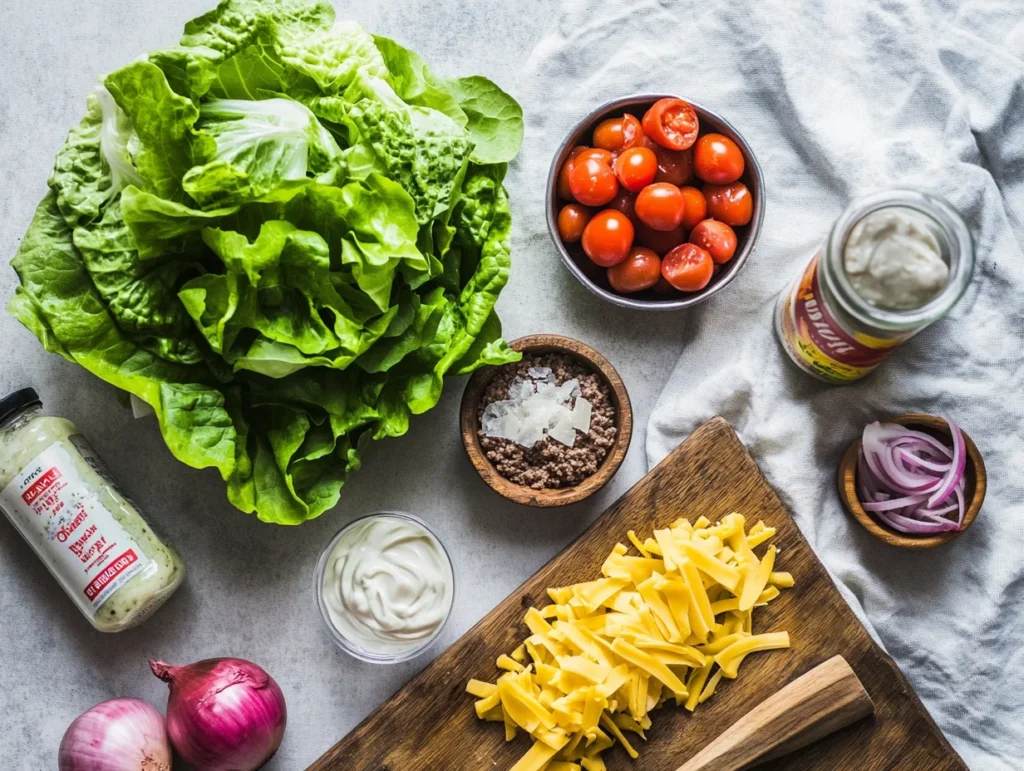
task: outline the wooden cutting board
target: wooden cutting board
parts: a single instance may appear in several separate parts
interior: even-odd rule
[[[310,767],[309,771],[504,771],[530,747],[525,735],[505,744],[502,725],[477,721],[465,684],[471,677],[492,681],[499,673],[494,663],[499,654],[510,652],[528,633],[521,621],[526,607],[547,605],[546,588],[594,579],[610,549],[634,528],[643,538],[681,516],[692,520],[703,514],[714,521],[733,510],[777,528],[778,568],[793,573],[797,586],[754,615],[755,632],[788,630],[794,643],[790,650],[752,655],[743,663],[738,680],[722,682],[713,698],[691,713],[667,705],[653,713],[647,743],[639,742],[640,759],[632,762],[619,746],[604,755],[610,771],[673,771],[750,709],[795,678],[834,655],[845,656],[875,703],[875,715],[807,747],[761,767],[768,769],[951,771],[968,768],[947,742],[892,660],[872,640],[835,588],[826,571],[728,423],[717,417],[704,424],[620,499],[585,532]]]

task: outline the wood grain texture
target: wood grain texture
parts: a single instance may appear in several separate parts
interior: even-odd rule
[[[837,471],[837,481],[840,497],[847,511],[870,533],[889,545],[901,548],[920,549],[932,548],[945,544],[962,534],[973,523],[983,504],[987,487],[987,473],[982,455],[973,440],[963,432],[967,454],[965,469],[965,499],[967,506],[961,530],[928,535],[904,534],[889,527],[865,511],[860,502],[856,488],[856,466],[861,443],[860,437],[850,445],[842,457]],[[884,422],[894,423],[928,433],[950,445],[952,439],[948,425],[943,418],[921,413],[912,413],[887,418]]]
[[[874,707],[861,682],[842,656],[835,656],[788,684],[742,717],[676,771],[740,771],[768,758],[780,757],[810,744],[871,714]]]
[[[486,483],[499,494],[517,503],[538,507],[557,507],[581,501],[603,487],[617,472],[630,446],[632,434],[632,407],[622,379],[608,360],[594,349],[577,340],[560,335],[541,334],[518,338],[510,343],[510,347],[525,354],[562,353],[583,361],[603,379],[609,390],[615,411],[616,439],[596,473],[571,488],[537,490],[511,482],[499,473],[485,454],[478,435],[479,424],[478,413],[480,402],[489,384],[499,371],[497,367],[487,367],[475,372],[467,384],[460,404],[460,430],[466,452],[474,467]]]
[[[751,655],[742,665],[739,679],[722,682],[716,694],[693,714],[669,706],[652,713],[654,723],[635,763],[618,747],[605,754],[610,771],[673,771],[760,702],[818,664],[839,653],[847,659],[875,704],[876,714],[778,760],[770,761],[762,768],[793,771],[814,769],[872,771],[961,771],[967,768],[940,732],[894,663],[873,641],[846,604],[793,521],[726,421],[717,417],[702,426],[592,524],[587,531],[529,579],[311,767],[311,771],[504,771],[530,747],[526,736],[506,744],[500,724],[478,722],[464,684],[472,677],[493,681],[499,673],[494,663],[499,654],[510,652],[528,633],[521,621],[526,607],[547,605],[546,588],[593,579],[611,548],[632,528],[645,535],[681,516],[717,519],[733,510],[777,528],[778,568],[792,572],[797,585],[754,616],[755,632],[785,630],[791,633],[792,649]]]

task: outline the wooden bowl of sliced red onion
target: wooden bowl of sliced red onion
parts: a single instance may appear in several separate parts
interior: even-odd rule
[[[917,413],[901,415],[867,425],[861,437],[850,445],[840,463],[837,480],[841,499],[848,510],[865,529],[888,544],[904,548],[925,549],[947,543],[965,531],[975,520],[985,497],[987,477],[983,459],[976,445],[951,419]]]

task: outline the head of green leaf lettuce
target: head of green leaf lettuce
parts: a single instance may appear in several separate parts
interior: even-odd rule
[[[523,138],[522,111],[512,98],[484,77],[449,79],[436,76],[416,54],[351,22],[336,22],[330,4],[314,0],[230,0],[187,24],[180,43],[109,74],[89,98],[85,115],[59,152],[45,195],[12,263],[22,282],[8,309],[51,350],[150,405],[170,451],[190,467],[218,469],[233,505],[270,523],[298,524],[332,507],[368,440],[404,434],[411,417],[436,405],[446,376],[519,359],[503,340],[494,305],[510,271],[510,210],[502,179]]]

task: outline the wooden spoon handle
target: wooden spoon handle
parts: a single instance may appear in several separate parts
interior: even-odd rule
[[[873,703],[854,672],[842,656],[835,656],[792,682],[747,713],[677,771],[737,771],[759,762],[783,755],[813,742],[874,712]]]

